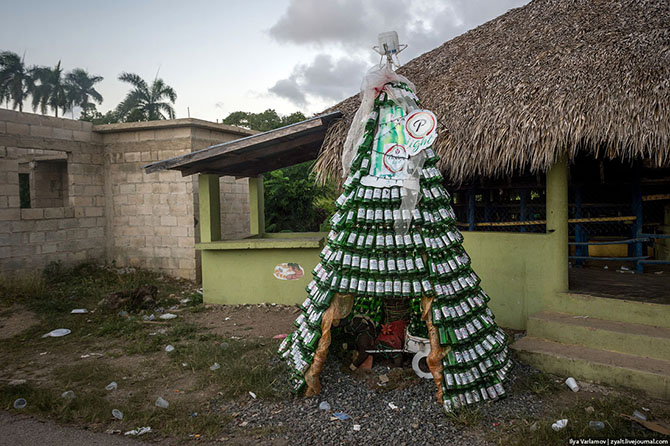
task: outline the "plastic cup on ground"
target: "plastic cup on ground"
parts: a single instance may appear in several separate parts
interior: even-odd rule
[[[104,388],[108,391],[116,390],[118,386],[118,384],[114,381],[110,383]]]
[[[123,414],[120,410],[116,409],[113,409],[112,411],[112,415],[115,419],[122,420],[123,418]]]
[[[161,397],[158,397],[155,402],[155,406],[157,407],[164,408],[168,408],[169,404],[168,401],[167,401]]]
[[[13,406],[16,409],[24,409],[27,405],[27,401],[23,398],[19,398],[14,401]]]
[[[575,392],[579,391],[579,387],[576,381],[573,377],[570,377],[566,379],[565,384],[574,392]]]
[[[589,423],[589,427],[592,429],[597,430],[601,430],[605,428],[605,424],[601,421],[590,421]]]

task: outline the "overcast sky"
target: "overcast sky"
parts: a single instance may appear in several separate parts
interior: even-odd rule
[[[528,0],[311,0],[190,1],[124,0],[109,2],[98,0],[25,1],[14,2],[3,0],[3,17],[0,29],[0,49],[25,54],[26,64],[55,65],[60,59],[65,70],[80,67],[105,78],[97,87],[104,98],[101,111],[112,109],[125,95],[129,87],[116,79],[122,71],[134,72],[151,81],[157,74],[177,91],[176,117],[187,117],[187,106],[191,116],[214,121],[236,110],[259,112],[272,107],[283,115],[299,110],[308,114],[317,112],[357,92],[363,75],[380,58],[371,49],[379,32],[397,30],[401,42],[410,45],[399,57],[403,63],[511,9],[526,4]]]

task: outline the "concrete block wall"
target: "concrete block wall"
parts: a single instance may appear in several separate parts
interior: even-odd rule
[[[105,232],[102,148],[100,138],[93,134],[91,123],[49,117],[0,109],[0,272],[9,273],[39,269],[54,261],[73,263],[88,259],[105,260]],[[19,164],[27,158],[44,156],[67,159],[68,170],[65,198],[61,207],[37,207],[37,201],[31,209],[20,209],[18,180]],[[47,206],[54,203],[43,203]]]
[[[160,271],[173,276],[196,279],[199,272],[199,257],[194,248],[198,235],[197,176],[184,177],[178,172],[169,171],[146,175],[141,167],[148,163],[173,157],[252,134],[244,129],[192,119],[93,126],[85,122],[0,109],[0,273],[40,269],[52,261],[72,263],[89,259],[112,262],[119,266],[136,266]],[[249,234],[248,181],[225,177],[221,179],[223,233],[225,238],[239,238]],[[62,194],[58,195],[42,189],[59,186],[56,174],[37,178],[35,167],[46,160],[66,163]],[[20,209],[18,172],[26,173],[31,168],[31,193],[40,197],[31,199],[31,209]]]
[[[136,266],[162,271],[170,275],[192,279],[196,278],[193,193],[193,180],[189,177],[182,177],[179,172],[169,171],[146,175],[141,167],[151,162],[191,152],[190,129],[186,127],[178,128],[152,128],[128,130],[118,125],[115,132],[103,132],[103,142],[105,146],[105,171],[108,196],[112,197],[107,206],[107,230],[110,235],[107,240],[107,257],[118,266]]]
[[[94,130],[102,134],[105,153],[106,194],[112,198],[107,207],[107,230],[109,234],[107,241],[107,257],[119,266],[140,266],[162,271],[168,274],[193,280],[199,278],[199,257],[194,244],[199,240],[197,182],[197,176],[183,177],[176,170],[146,174],[141,167],[151,162],[171,158],[248,135],[246,130],[192,119],[96,126]],[[238,212],[237,205],[232,207],[236,212],[222,215],[230,225],[223,232],[228,237],[240,237],[248,234],[248,205],[245,212]],[[222,201],[238,200],[244,189],[246,179],[229,185],[224,177],[222,181]]]

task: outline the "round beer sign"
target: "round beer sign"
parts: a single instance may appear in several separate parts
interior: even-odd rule
[[[404,167],[407,160],[407,153],[404,147],[400,144],[396,144],[391,147],[384,153],[383,160],[384,167],[391,173],[396,173],[402,171]]]
[[[436,125],[436,117],[431,111],[425,110],[419,110],[410,114],[405,121],[405,130],[409,136],[415,139],[422,139],[430,135],[435,131]]]

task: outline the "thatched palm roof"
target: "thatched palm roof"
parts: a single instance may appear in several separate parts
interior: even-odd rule
[[[398,70],[416,84],[423,105],[437,114],[440,125],[437,147],[442,169],[452,181],[462,181],[474,175],[496,176],[512,174],[516,169],[529,169],[533,172],[546,171],[559,156],[566,152],[572,157],[580,150],[612,158],[630,159],[640,156],[651,159],[654,164],[666,164],[670,159],[670,3],[666,0],[536,0],[523,7],[512,10],[412,60]],[[340,153],[352,118],[360,102],[357,95],[330,108],[344,112],[344,118],[331,127],[315,167],[320,175],[340,176]]]

